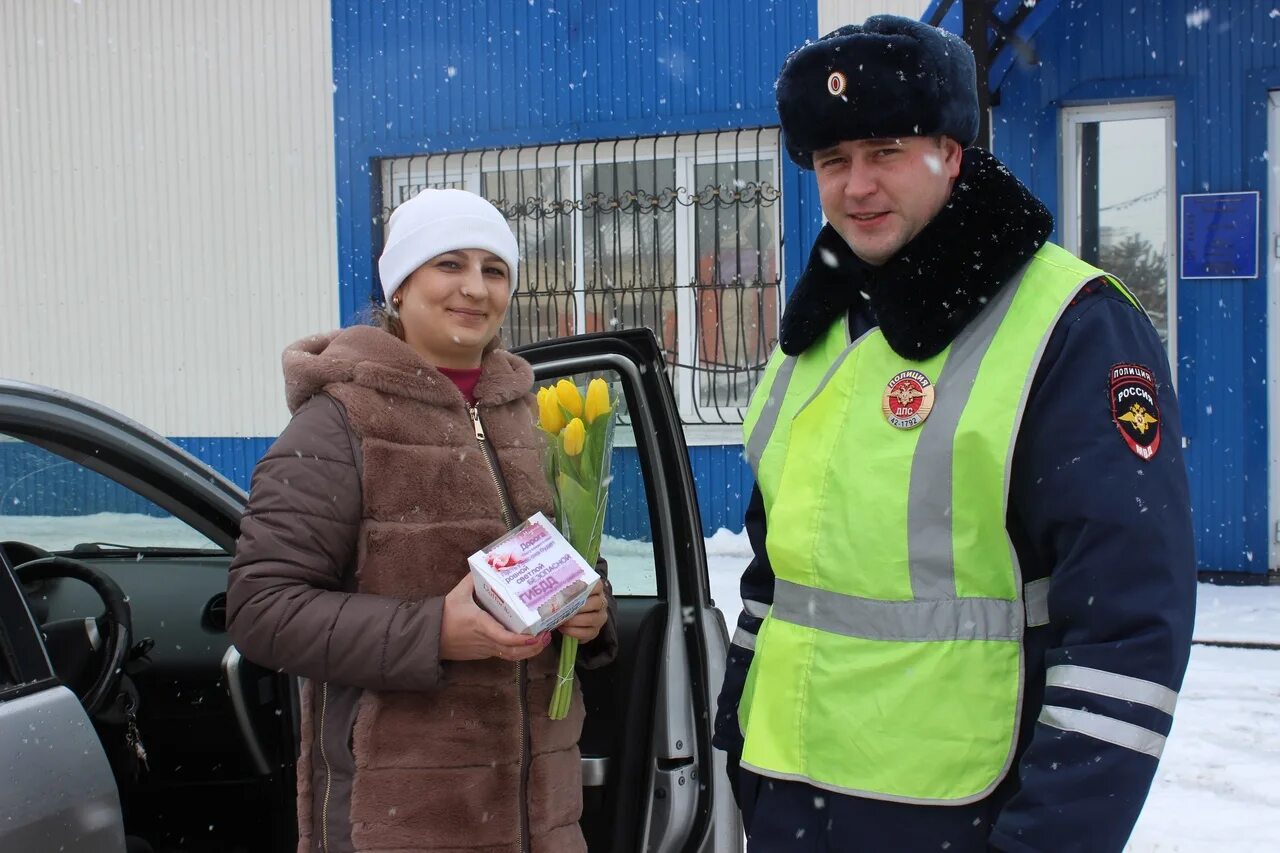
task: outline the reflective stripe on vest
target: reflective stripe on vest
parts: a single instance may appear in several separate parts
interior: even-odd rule
[[[1101,272],[1049,243],[941,353],[927,361],[908,361],[891,352],[878,328],[850,344],[846,323],[837,323],[800,357],[775,353],[744,419],[744,446],[764,499],[768,531],[767,549],[776,577],[773,606],[760,629],[739,712],[745,740],[743,764],[767,776],[803,780],[823,788],[888,800],[956,804],[981,799],[1005,776],[1016,744],[1022,687],[1021,639],[1026,621],[1019,569],[1005,528],[1009,467],[1029,388],[1050,333],[1077,290]],[[898,431],[881,414],[882,395],[896,372],[919,369],[937,388],[934,409],[918,429]]]

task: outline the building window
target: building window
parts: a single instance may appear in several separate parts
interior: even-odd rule
[[[1063,244],[1077,255],[1119,277],[1143,304],[1169,350],[1171,364],[1175,364],[1176,306],[1174,248],[1174,105],[1167,102],[1064,108],[1063,112]]]
[[[637,327],[652,328],[664,352],[684,419],[689,424],[738,424],[777,337],[780,312],[780,209],[778,131],[772,128],[393,158],[380,162],[383,227],[393,209],[425,187],[461,187],[484,195],[506,214],[517,236],[522,254],[518,288],[503,332],[511,346],[558,336]]]

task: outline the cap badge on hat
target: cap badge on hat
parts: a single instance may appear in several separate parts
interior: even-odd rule
[[[827,87],[830,94],[834,96],[839,96],[843,95],[847,87],[847,78],[845,74],[839,71],[834,71],[829,76],[827,82]]]
[[[906,430],[918,426],[926,420],[933,408],[935,397],[935,388],[925,374],[915,370],[907,370],[897,374],[889,381],[882,399],[882,411],[889,423],[896,428]]]

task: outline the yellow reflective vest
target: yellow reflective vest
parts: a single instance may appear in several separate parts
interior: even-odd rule
[[[774,602],[760,628],[738,715],[744,736],[743,765],[765,776],[803,781],[842,793],[903,802],[960,804],[984,798],[1007,773],[1015,749],[1023,686],[1022,636],[1029,614],[1033,625],[1047,622],[1047,582],[1025,591],[1006,524],[1010,465],[1026,401],[1044,347],[1059,318],[1081,286],[1104,274],[1053,244],[1046,244],[940,354],[923,361],[908,361],[892,351],[878,328],[850,341],[846,317],[798,357],[774,352],[744,420],[744,445],[765,503],[768,557],[775,574]]]

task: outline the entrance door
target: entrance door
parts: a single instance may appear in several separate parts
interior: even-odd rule
[[[1065,249],[1119,277],[1143,304],[1167,346],[1175,383],[1177,374],[1174,209],[1174,106],[1170,101],[1077,107],[1063,109],[1062,192],[1062,238]]]

